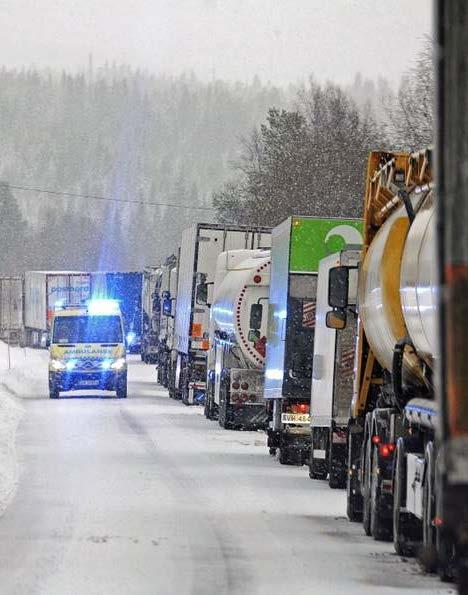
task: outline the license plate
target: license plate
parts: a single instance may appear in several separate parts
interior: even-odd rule
[[[281,422],[286,424],[290,423],[295,424],[310,424],[310,414],[288,413],[282,413],[281,418]]]
[[[81,386],[95,386],[99,385],[99,380],[83,380],[78,384]]]

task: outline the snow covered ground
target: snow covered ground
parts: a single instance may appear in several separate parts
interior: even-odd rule
[[[16,493],[0,520],[0,591],[2,595],[30,594],[61,595],[72,593],[111,594],[271,595],[276,594],[350,595],[446,594],[451,591],[432,577],[422,575],[415,561],[402,561],[387,543],[378,543],[364,536],[361,525],[349,523],[345,517],[345,496],[342,491],[330,490],[325,482],[311,481],[304,468],[284,467],[268,455],[262,432],[228,432],[204,418],[200,407],[186,407],[169,399],[165,391],[154,383],[155,369],[132,359],[129,374],[129,397],[125,402],[96,396],[49,401],[47,391],[47,352],[14,350],[12,371],[5,371],[4,349],[1,345],[1,384],[16,392],[24,412],[19,426],[17,444],[20,478]],[[6,411],[13,411],[13,421],[2,422],[1,444],[9,444],[10,459],[12,439],[20,412],[11,396]],[[6,403],[6,390],[2,389],[2,403]]]

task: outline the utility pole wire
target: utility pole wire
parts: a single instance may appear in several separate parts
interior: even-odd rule
[[[191,209],[207,211],[215,211],[214,207],[209,207],[190,205],[180,205],[172,203],[153,202],[123,199],[123,200],[108,197],[93,195],[89,195],[45,189],[31,187],[27,187],[8,184],[9,188],[17,190],[35,192],[52,195],[68,197],[69,198],[80,198],[128,204],[135,204],[153,206],[162,206],[185,209]]]

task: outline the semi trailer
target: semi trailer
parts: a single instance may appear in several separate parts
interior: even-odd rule
[[[356,380],[348,428],[348,468],[347,495],[348,515],[351,520],[362,520],[365,532],[377,539],[393,539],[397,553],[407,555],[435,547],[437,536],[436,460],[435,435],[438,419],[438,407],[434,400],[434,363],[438,359],[437,340],[438,291],[436,253],[435,201],[432,171],[433,157],[431,149],[411,154],[374,152],[369,156],[364,209],[365,232],[358,281]],[[349,299],[349,266],[338,266],[330,271],[329,304],[333,308],[327,315],[327,323],[334,329],[343,329],[354,308]]]
[[[171,354],[173,349],[175,310],[177,301],[178,261],[176,255],[171,255],[166,261],[161,270],[161,280],[159,288],[160,312],[161,321],[159,325],[157,363],[158,377],[158,382],[162,385],[167,388],[173,374]]]
[[[468,185],[466,165],[468,161],[468,55],[466,49],[468,41],[468,6],[464,0],[438,1],[434,4],[437,8],[438,78],[438,139],[436,167],[438,200],[437,205],[438,275],[441,280],[439,330],[439,362],[436,386],[439,418],[437,439],[438,461],[433,492],[437,499],[436,510],[437,514],[436,549],[439,568],[447,568],[447,558],[453,557],[458,588],[460,595],[468,595],[468,335],[466,331],[468,311]]]
[[[331,488],[344,488],[346,484],[347,468],[347,430],[349,411],[353,393],[354,356],[356,329],[356,318],[348,315],[345,327],[339,331],[327,327],[326,316],[330,308],[328,302],[330,271],[338,266],[346,266],[349,271],[349,303],[351,308],[355,308],[357,295],[357,277],[361,246],[348,246],[343,250],[320,260],[317,289],[315,333],[310,407],[311,425],[311,443],[309,463],[309,476],[313,479],[327,479]]]
[[[158,291],[161,281],[162,271],[162,267],[146,267],[143,272],[142,285],[142,320],[141,325],[142,329],[141,350],[141,358],[144,363],[153,364],[157,363],[158,343],[159,327],[161,315],[160,310],[160,303]]]
[[[272,230],[270,293],[266,356],[264,396],[269,417],[268,444],[270,455],[279,454],[279,461],[283,464],[304,464],[309,458],[311,433],[309,412],[314,342],[318,266],[322,258],[339,250],[347,244],[360,244],[362,221],[351,219],[300,217],[291,217]]]
[[[30,271],[26,271],[24,278],[24,329],[26,346],[45,348],[50,332],[51,324],[55,310],[59,307],[84,304],[91,296],[91,274],[87,272]]]
[[[185,230],[182,234],[178,269],[177,302],[174,325],[174,342],[171,354],[171,371],[169,389],[170,396],[181,400],[187,405],[203,401],[206,388],[207,354],[209,347],[209,307],[198,298],[200,289],[208,288],[208,301],[211,300],[217,258],[221,252],[234,249],[268,248],[270,244],[270,228],[198,223]]]
[[[207,379],[207,392],[205,400],[205,416],[211,419],[217,417],[222,427],[236,429],[266,429],[267,418],[263,398],[263,372],[265,357],[270,268],[270,252],[263,250],[230,250],[219,255],[217,261],[211,309]],[[207,285],[203,295],[209,294]]]
[[[18,344],[22,343],[23,337],[23,279],[18,276],[0,276],[0,339],[10,344]]]
[[[129,353],[139,353],[141,348],[142,322],[142,287],[143,273],[138,271],[112,271],[108,272],[101,272],[91,273],[91,291],[92,297],[116,300],[119,304],[123,320],[126,346]]]

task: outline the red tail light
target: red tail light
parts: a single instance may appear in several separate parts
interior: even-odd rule
[[[241,385],[241,389],[245,391],[246,390],[249,388],[249,384],[247,382],[243,382]]]
[[[240,383],[237,381],[236,381],[232,383],[232,388],[235,390],[239,390],[240,386]]]
[[[385,458],[390,456],[395,450],[396,446],[392,443],[380,443],[379,446],[379,454],[380,456]]]
[[[380,443],[381,441],[381,440],[380,436],[377,435],[373,435],[371,441],[372,439],[372,443],[376,445]]]

